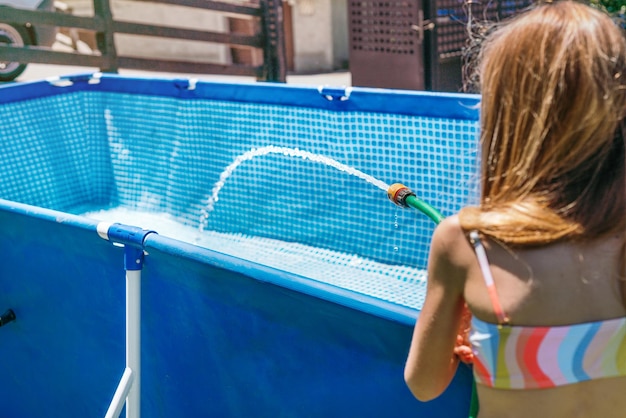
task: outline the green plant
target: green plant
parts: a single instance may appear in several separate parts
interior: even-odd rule
[[[590,5],[606,12],[610,15],[624,28],[626,28],[626,0],[589,0]]]
[[[626,13],[626,0],[590,0],[590,4],[594,6],[604,10],[610,14],[614,15],[617,14],[622,14]]]

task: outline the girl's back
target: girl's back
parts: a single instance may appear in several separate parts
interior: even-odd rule
[[[556,327],[565,330],[567,325],[595,323],[613,319],[625,319],[618,323],[621,334],[610,337],[619,340],[616,347],[621,347],[622,374],[626,374],[626,312],[620,271],[623,261],[623,236],[616,234],[593,243],[578,243],[564,242],[536,248],[512,249],[491,240],[483,240],[499,301],[513,328],[522,326],[533,330]],[[479,384],[477,388],[481,402],[480,417],[623,417],[626,410],[626,376],[585,380],[578,383],[536,390],[522,390],[494,388]],[[467,269],[464,297],[476,320],[494,324],[498,323],[476,255],[458,226],[458,247],[466,259]],[[540,349],[546,363],[552,362],[555,369],[568,353],[582,353],[583,346],[591,343],[590,330],[578,339],[566,339],[564,330],[563,338],[550,341],[539,339],[537,349],[531,349],[527,342],[524,351],[519,344],[515,357],[521,373],[532,374],[532,364],[537,360],[535,355]],[[602,361],[603,352],[595,361]],[[551,368],[550,364],[541,364],[545,368]]]

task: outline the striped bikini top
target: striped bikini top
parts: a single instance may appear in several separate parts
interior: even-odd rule
[[[599,378],[626,376],[626,317],[593,322],[561,326],[512,326],[503,311],[498,299],[484,248],[476,232],[471,232],[470,238],[475,250],[499,324],[488,323],[473,317],[469,339],[474,353],[474,375],[476,382],[486,386],[505,389],[533,389],[554,387]]]

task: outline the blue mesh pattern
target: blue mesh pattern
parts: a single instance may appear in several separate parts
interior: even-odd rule
[[[89,95],[48,96],[33,102],[19,102],[3,105],[3,122],[0,126],[0,140],[2,147],[0,174],[2,193],[3,198],[39,206],[65,210],[81,202],[99,205],[108,200],[112,190],[110,156],[107,144],[93,135],[90,123],[96,113],[90,112]]]
[[[390,266],[400,281],[412,283],[415,270],[425,268],[430,237],[435,224],[417,211],[398,208],[388,201],[385,190],[326,164],[277,152],[246,159],[225,180],[211,209],[207,213],[213,189],[226,168],[242,155],[268,146],[320,155],[374,177],[385,184],[402,182],[447,216],[476,198],[477,117],[445,117],[445,107],[435,116],[389,111],[384,98],[377,109],[334,109],[289,103],[289,89],[278,90],[286,102],[256,102],[208,97],[185,98],[102,89],[95,87],[46,96],[2,103],[4,117],[0,132],[3,152],[0,156],[1,198],[74,213],[121,207],[144,212],[165,213],[187,227],[203,229],[206,234],[219,233],[276,240],[340,254],[339,258],[360,257]],[[424,98],[418,94],[406,94],[417,104]],[[328,262],[328,278],[338,263]],[[368,92],[364,89],[361,100],[368,100]],[[437,97],[428,96],[428,100],[437,105]],[[349,282],[336,284],[351,288]],[[319,272],[319,264],[310,268]],[[374,286],[385,288],[382,281]]]

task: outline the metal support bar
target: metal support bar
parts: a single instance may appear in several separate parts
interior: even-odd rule
[[[97,227],[98,234],[104,239],[111,241],[115,244],[124,246],[124,268],[126,272],[126,367],[107,412],[105,418],[117,418],[125,404],[127,418],[140,418],[141,404],[141,271],[143,267],[144,255],[143,243],[146,236],[155,231],[148,231],[137,227],[101,222]]]
[[[115,418],[119,416],[123,407],[133,382],[133,371],[127,367],[124,372],[120,381],[120,382],[105,416],[105,418]]]
[[[113,25],[113,17],[110,2],[109,0],[93,0],[94,10],[94,16],[95,16],[102,21],[105,30],[101,32],[96,32],[96,41],[99,52],[100,51],[103,58],[103,62],[101,65],[101,71],[106,72],[112,72],[116,73],[118,69],[117,52],[114,38]]]
[[[265,34],[265,45],[263,49],[264,57],[264,69],[263,80],[274,82],[286,82],[286,60],[284,26],[284,21],[282,0],[261,0],[263,33]]]
[[[126,400],[126,418],[140,418],[140,407],[141,365],[141,270],[127,270],[126,275],[126,367],[131,369],[134,375],[134,379]]]

